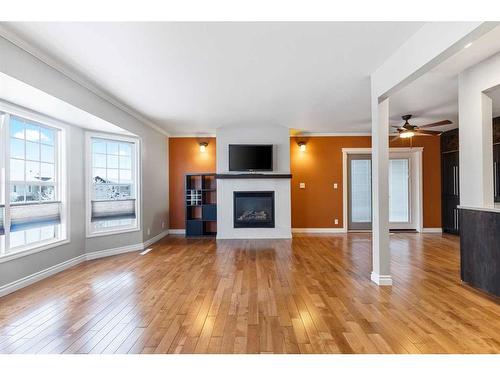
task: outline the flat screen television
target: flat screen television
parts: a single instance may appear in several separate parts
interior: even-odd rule
[[[229,144],[229,171],[273,171],[273,145]]]

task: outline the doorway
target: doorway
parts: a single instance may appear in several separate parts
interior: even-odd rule
[[[391,230],[413,230],[420,231],[422,227],[421,222],[422,213],[421,202],[421,148],[402,149],[396,148],[390,150],[389,169],[389,225]],[[346,229],[353,231],[370,231],[372,227],[372,197],[371,174],[371,149],[352,149],[344,151],[344,172],[346,184],[346,193],[344,199],[344,206],[345,210],[344,221],[347,225]]]

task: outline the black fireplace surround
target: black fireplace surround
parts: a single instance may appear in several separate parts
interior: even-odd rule
[[[274,199],[274,191],[240,191],[233,193],[234,217],[234,228],[275,228]]]

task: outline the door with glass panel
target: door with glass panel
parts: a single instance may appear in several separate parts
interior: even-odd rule
[[[371,174],[371,154],[350,154],[348,158],[348,228],[351,230],[370,230],[372,223],[372,197]]]
[[[371,177],[371,154],[349,154],[348,160],[348,229],[353,230],[371,230],[372,224],[372,200]],[[399,157],[394,157],[389,160],[389,220],[391,229],[409,229],[407,225],[411,224],[410,205],[410,162],[409,158]]]

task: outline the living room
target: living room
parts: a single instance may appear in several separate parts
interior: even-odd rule
[[[0,351],[7,358],[14,354],[163,354],[254,354],[498,354],[500,350],[499,208],[500,194],[500,25],[492,21],[419,22],[1,22],[0,27]]]

